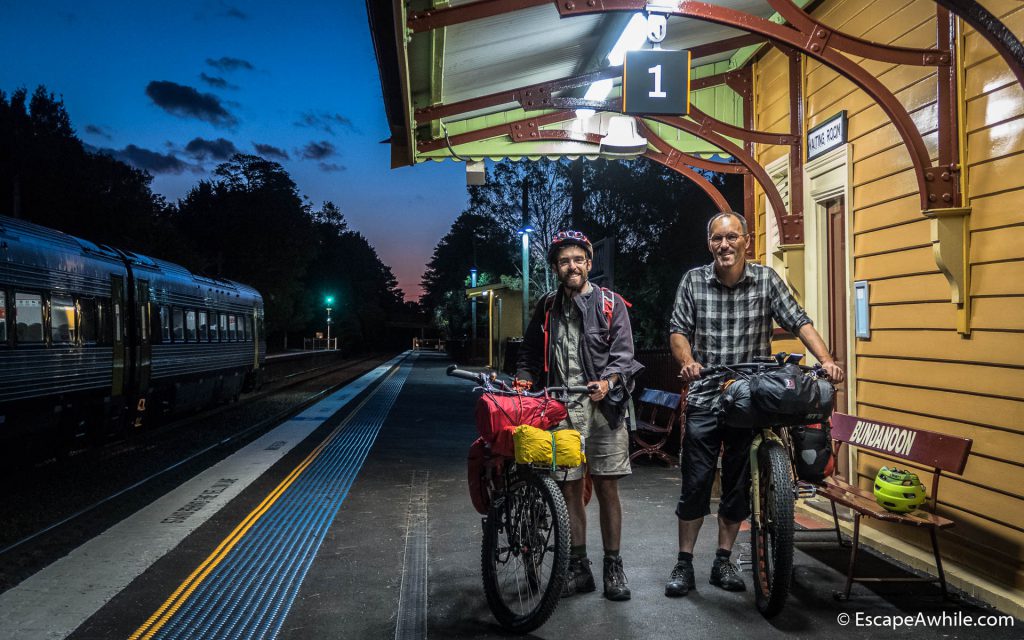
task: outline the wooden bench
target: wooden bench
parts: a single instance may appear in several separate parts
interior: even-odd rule
[[[944,598],[948,595],[939,547],[937,531],[955,525],[953,521],[935,514],[940,478],[943,471],[961,474],[967,462],[973,440],[955,436],[834,412],[831,421],[832,438],[837,461],[844,443],[872,452],[891,463],[886,466],[909,467],[931,473],[932,481],[925,505],[929,510],[922,509],[904,514],[887,511],[877,503],[872,491],[862,489],[835,474],[816,486],[816,493],[830,500],[837,536],[839,536],[839,524],[835,504],[850,508],[853,513],[853,533],[845,591],[833,593],[837,600],[848,600],[853,582],[871,583],[886,582],[939,582]],[[860,517],[869,517],[888,522],[927,529],[930,535],[938,578],[894,578],[860,577],[854,575],[860,539]]]
[[[676,460],[663,450],[673,431],[679,414],[681,398],[680,394],[656,389],[645,389],[637,400],[636,430],[631,433],[631,439],[636,449],[630,456],[631,461],[642,455],[663,460],[670,466],[677,466]]]

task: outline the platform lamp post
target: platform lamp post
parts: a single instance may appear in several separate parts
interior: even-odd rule
[[[522,241],[522,251],[523,299],[522,309],[523,321],[523,334],[525,337],[526,329],[529,323],[530,314],[529,305],[529,247],[530,235],[535,229],[526,223],[519,231]]]
[[[477,339],[477,295],[471,298],[471,306],[472,326],[471,334],[474,341]],[[478,271],[475,266],[470,269],[471,287],[474,288],[477,286],[477,279]]]
[[[331,347],[330,336],[330,330],[332,322],[331,316],[332,306],[334,302],[334,296],[326,296],[325,299],[326,311],[327,315],[326,320],[327,330],[326,334],[327,338],[327,348],[329,351]]]

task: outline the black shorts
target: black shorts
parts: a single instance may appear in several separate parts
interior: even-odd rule
[[[682,480],[680,497],[675,514],[682,520],[696,520],[710,514],[710,501],[715,469],[720,450],[724,442],[724,452],[722,456],[722,496],[718,512],[720,516],[732,522],[741,522],[750,516],[749,481],[749,448],[755,434],[754,430],[738,430],[719,425],[715,412],[703,408],[690,406],[686,412],[685,436],[680,454],[680,465]]]

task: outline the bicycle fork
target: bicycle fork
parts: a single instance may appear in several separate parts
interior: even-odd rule
[[[752,522],[758,529],[763,526],[761,509],[760,492],[760,476],[759,453],[760,446],[767,440],[774,441],[785,449],[785,445],[780,437],[770,429],[764,428],[754,438],[750,446],[750,454],[749,458],[751,482]]]

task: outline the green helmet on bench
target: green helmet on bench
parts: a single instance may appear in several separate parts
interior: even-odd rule
[[[913,473],[883,466],[878,472],[875,479],[873,493],[879,505],[891,512],[908,513],[915,510],[925,503],[926,498],[925,489],[917,475]]]

